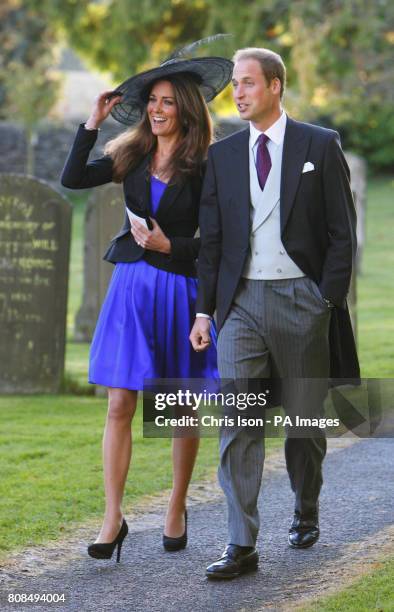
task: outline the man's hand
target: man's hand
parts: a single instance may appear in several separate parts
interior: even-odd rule
[[[195,322],[191,331],[189,338],[193,347],[195,351],[200,352],[206,350],[211,344],[210,330],[211,320],[205,317],[196,317]]]

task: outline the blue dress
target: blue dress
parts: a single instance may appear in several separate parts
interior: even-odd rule
[[[169,378],[195,378],[218,379],[216,352],[216,329],[213,321],[211,327],[212,344],[205,352],[195,352],[190,344],[189,335],[195,316],[195,305],[197,293],[197,279],[157,269],[142,259],[136,262],[116,264],[98,319],[90,350],[89,383],[141,391],[144,387],[144,379]],[[167,184],[151,176],[152,210],[154,216]]]

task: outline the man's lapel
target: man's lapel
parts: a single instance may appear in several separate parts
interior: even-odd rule
[[[287,120],[283,146],[281,181],[280,211],[281,223],[281,231],[283,232],[289,217],[292,208],[308,150],[309,142],[310,138],[301,123],[295,121],[288,117]]]
[[[228,189],[231,194],[231,199],[235,202],[240,213],[240,225],[239,230],[247,233],[249,240],[250,224],[250,188],[249,165],[249,138],[250,132],[248,128],[239,132],[230,140],[231,146],[227,150],[227,161]]]

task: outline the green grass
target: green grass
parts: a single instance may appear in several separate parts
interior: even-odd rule
[[[94,386],[87,384],[88,370],[89,349],[90,345],[87,343],[81,343],[69,341],[66,346],[65,366],[66,376],[66,380],[75,383],[87,393],[94,391]]]
[[[0,553],[53,539],[88,519],[102,516],[104,503],[102,483],[101,450],[101,440],[106,411],[106,400],[92,397],[59,396],[0,397],[0,443],[2,450],[0,457],[0,497],[1,501],[0,530]],[[125,507],[131,507],[134,501],[144,495],[155,493],[171,486],[171,441],[167,439],[143,439],[142,434],[142,412],[139,406],[134,422],[133,431],[133,460],[125,495]],[[217,464],[217,439],[203,439],[193,479],[198,480],[212,476]]]
[[[370,180],[368,187],[367,220],[367,233],[361,274],[358,279],[358,346],[362,377],[394,378],[394,255],[393,240],[394,214],[394,179],[385,177]],[[347,588],[332,596],[318,599],[312,604],[302,608],[303,612],[367,612],[374,611],[385,612],[394,611],[393,587],[394,581],[394,560],[390,559],[376,564],[380,568],[363,577]]]
[[[303,612],[369,612],[373,611],[382,612],[392,612],[394,609],[393,588],[394,582],[394,559],[390,559],[379,563],[374,564],[379,568],[371,574],[363,577],[350,586],[342,590],[338,593],[330,597],[317,599],[313,604],[301,608]]]
[[[72,527],[89,519],[102,516],[104,500],[102,482],[101,451],[101,441],[106,412],[106,400],[93,397],[58,396],[0,397],[0,444],[2,451],[0,458],[0,497],[2,501],[0,520],[0,556],[16,548],[22,548],[57,538],[61,534],[72,531]],[[134,501],[142,497],[171,487],[172,478],[171,455],[171,439],[147,439],[142,437],[142,411],[140,405],[133,422],[133,457],[124,499],[124,508],[132,507]],[[201,441],[201,446],[193,477],[197,481],[214,475],[218,460],[217,439],[204,437]],[[269,440],[266,445],[269,449],[282,442]]]
[[[358,343],[362,377],[394,378],[394,256],[393,239],[394,217],[394,180],[390,178],[370,179],[368,190],[367,217],[367,236],[363,259],[362,272],[358,279]]]
[[[60,395],[54,396],[0,397],[0,441],[3,451],[0,456],[0,497],[2,501],[0,519],[0,554],[56,538],[87,520],[101,517],[103,509],[101,454],[101,440],[107,401],[92,396]],[[363,376],[394,376],[394,343],[393,339],[394,317],[394,284],[392,280],[394,257],[391,238],[394,216],[392,201],[393,180],[380,179],[370,181],[368,202],[367,243],[364,254],[363,274],[358,283],[358,326],[359,348]],[[135,418],[133,460],[125,493],[125,505],[129,507],[143,495],[160,491],[171,486],[170,440],[144,439],[142,435],[141,412],[140,408]],[[67,329],[69,338],[66,355],[66,382],[69,389],[71,380],[78,390],[93,390],[87,383],[88,345],[72,342],[75,314],[81,302],[82,290],[82,270],[83,218],[86,193],[71,194],[74,207],[72,248]],[[203,439],[194,476],[195,481],[215,473],[217,462],[217,443],[215,439]],[[371,581],[370,593],[384,593],[385,581],[392,577],[393,565],[387,564]],[[268,440],[269,449],[282,444],[282,440]],[[363,577],[361,589],[365,589],[367,579]],[[352,610],[364,610],[357,604]]]
[[[75,316],[81,304],[82,299],[83,281],[83,246],[84,218],[85,208],[88,196],[90,191],[84,191],[67,193],[67,197],[73,206],[72,231],[69,277],[69,287],[67,317],[67,338],[72,339],[74,332],[74,328]]]

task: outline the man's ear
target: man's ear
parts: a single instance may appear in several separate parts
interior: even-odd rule
[[[272,93],[276,94],[280,94],[281,88],[281,82],[279,78],[278,77],[274,77],[271,82],[270,86]]]

